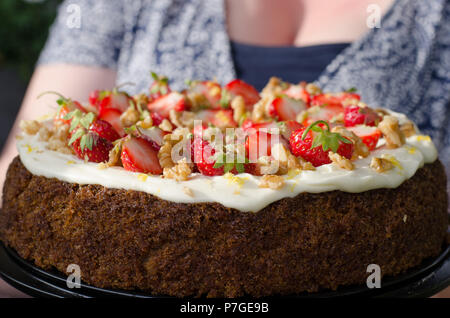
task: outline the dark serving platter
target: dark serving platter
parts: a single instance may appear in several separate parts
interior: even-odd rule
[[[157,298],[166,298],[166,296],[156,296],[140,291],[129,291],[98,288],[81,282],[81,288],[68,288],[66,284],[66,276],[57,271],[46,271],[23,259],[12,249],[0,242],[0,276],[7,282],[21,291],[31,296],[42,297],[73,297],[77,298],[110,297]],[[312,298],[352,296],[361,297],[428,297],[450,286],[450,246],[445,246],[439,256],[425,260],[421,265],[395,277],[383,277],[380,289],[368,289],[365,285],[341,287],[334,291],[326,291],[314,293],[304,293],[297,295],[292,295],[291,298]]]

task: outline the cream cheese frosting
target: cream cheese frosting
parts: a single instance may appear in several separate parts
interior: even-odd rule
[[[104,169],[100,169],[98,164],[82,161],[75,156],[52,151],[47,149],[46,142],[40,141],[38,135],[31,135],[23,134],[16,143],[22,163],[32,174],[49,178],[55,178],[62,181],[80,184],[97,184],[110,188],[142,191],[156,196],[162,199],[175,202],[184,203],[217,202],[227,207],[237,209],[243,212],[255,212],[278,200],[288,197],[293,197],[303,192],[317,193],[335,190],[353,193],[357,193],[380,188],[394,188],[415,174],[417,170],[425,164],[434,162],[439,155],[430,137],[421,135],[415,135],[406,139],[405,145],[395,149],[387,149],[384,145],[384,139],[380,139],[376,149],[370,153],[368,157],[354,161],[355,170],[344,170],[333,164],[322,165],[313,171],[300,171],[283,176],[285,180],[283,188],[276,190],[258,187],[261,177],[247,174],[217,176],[211,177],[195,174],[188,180],[179,182],[161,177],[127,171],[120,167],[112,167]],[[373,157],[382,157],[391,161],[394,165],[394,169],[379,174],[369,166]],[[406,120],[406,115],[390,112],[402,122]]]

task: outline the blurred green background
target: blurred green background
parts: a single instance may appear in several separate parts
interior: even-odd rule
[[[0,109],[0,149],[1,149],[13,124],[16,115],[19,108],[25,92],[27,84],[32,74],[37,59],[41,50],[45,43],[48,33],[49,28],[56,15],[58,5],[63,1],[61,0],[0,0],[0,90],[2,97],[2,101]]]

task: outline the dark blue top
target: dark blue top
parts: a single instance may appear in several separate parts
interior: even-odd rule
[[[285,81],[293,83],[297,83],[301,81],[312,82],[318,79],[320,75],[335,57],[351,44],[347,43],[328,44],[300,47],[287,46],[279,47],[267,47],[243,44],[235,42],[231,42],[231,46],[232,56],[236,71],[237,77],[253,85],[259,90],[265,86],[269,78],[273,76],[279,77]]]

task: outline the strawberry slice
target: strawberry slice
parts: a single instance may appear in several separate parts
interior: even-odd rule
[[[297,115],[304,110],[306,110],[306,106],[303,101],[294,99],[289,97],[278,97],[274,99],[269,107],[269,115],[281,121],[291,120],[295,120]]]
[[[271,129],[279,128],[279,127],[275,121],[272,121],[260,123],[255,123],[250,119],[245,119],[241,127],[244,131],[247,131],[251,129],[259,130],[263,128],[267,129],[264,131],[269,132],[270,132]]]
[[[303,125],[295,121],[291,120],[288,121],[279,123],[281,124],[280,128],[282,136],[288,141],[292,133],[293,132],[304,127]]]
[[[159,160],[157,156],[157,150],[155,150],[150,142],[145,139],[141,138],[132,137],[125,141],[122,146],[121,160],[125,170],[136,172],[147,173],[158,175],[162,173],[162,169],[159,163]]]
[[[204,175],[211,176],[224,175],[224,168],[223,166],[219,168],[214,168],[216,161],[213,157],[215,154],[215,149],[206,141],[199,138],[195,138],[192,144],[192,160],[196,165],[198,171]]]
[[[284,94],[294,99],[303,100],[307,105],[310,103],[311,99],[310,95],[302,85],[290,85],[287,89],[282,92]]]
[[[206,100],[208,105],[204,105],[209,108],[216,109],[221,109],[221,95],[222,91],[221,87],[217,82],[211,81],[193,81],[190,86],[186,93],[188,94],[199,94],[204,96]]]
[[[165,118],[169,118],[170,111],[173,109],[176,111],[182,111],[188,109],[186,101],[185,96],[177,92],[172,92],[160,97],[153,101],[148,104],[148,108],[150,112],[158,113],[161,117]]]
[[[361,107],[354,105],[350,105],[352,106],[345,107],[344,121],[346,127],[349,127],[361,124],[364,124],[370,126],[377,126],[381,119],[381,118],[374,110],[369,107]]]
[[[348,130],[351,131],[357,135],[367,146],[371,151],[375,149],[379,139],[382,135],[381,131],[377,128],[372,126],[362,125],[356,125],[358,126],[351,127],[347,127]]]
[[[215,126],[220,128],[231,127],[237,127],[237,125],[233,118],[233,110],[228,109],[226,110],[204,110],[200,111],[196,114],[196,118],[202,121],[202,124],[209,123]]]
[[[308,109],[307,114],[305,118],[302,123],[306,127],[310,125],[314,122],[320,120],[331,121],[339,116],[342,116],[344,109],[341,104],[325,104],[321,106],[315,106]]]
[[[112,125],[112,126],[119,135],[120,136],[124,136],[125,132],[122,125],[120,120],[121,112],[121,111],[115,108],[102,108],[99,115],[99,119],[103,120],[107,122]]]
[[[126,111],[129,106],[129,102],[131,98],[124,92],[118,91],[112,90],[114,91],[103,91],[99,93],[99,98],[97,103],[100,113],[103,109],[110,108],[116,109],[122,112]]]
[[[342,102],[347,99],[353,99],[360,100],[360,95],[356,94],[357,93],[345,92],[340,92],[342,93],[332,94],[327,93],[315,95],[312,99],[311,102],[311,106],[332,105],[342,105]]]
[[[95,132],[101,137],[111,142],[112,142],[120,138],[119,134],[116,131],[110,123],[104,120],[99,119],[95,119],[92,123],[89,128],[89,130]]]
[[[149,141],[158,152],[163,143],[163,139],[165,134],[159,127],[154,126],[147,129],[137,126],[137,131],[140,137],[141,137]]]
[[[248,108],[252,108],[252,106],[260,100],[259,92],[251,85],[241,80],[237,79],[234,80],[230,82],[224,87],[226,91],[230,93],[232,97],[239,95],[243,97],[245,103]]]
[[[245,146],[246,148],[246,152],[251,162],[256,162],[260,157],[265,156],[270,156],[271,152],[272,146],[276,144],[283,143],[287,147],[287,143],[282,139],[280,135],[276,134],[271,134],[264,131],[260,130],[253,134],[252,134],[247,137]]]

